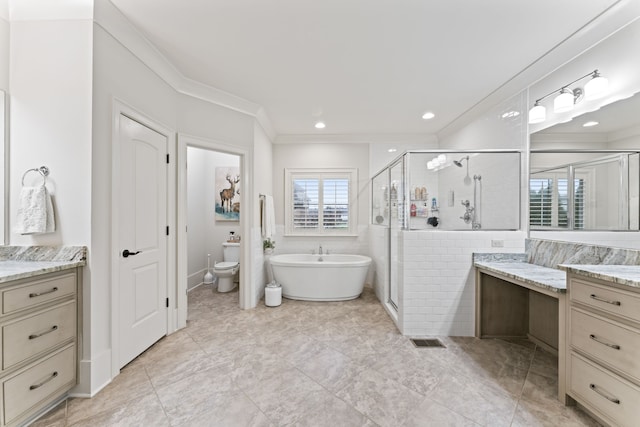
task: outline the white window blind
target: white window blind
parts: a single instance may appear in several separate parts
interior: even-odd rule
[[[301,169],[285,169],[285,176],[286,193],[285,208],[286,235],[354,235],[357,217],[356,209],[357,203],[354,187],[357,180],[357,173],[355,169],[343,170]]]
[[[552,226],[553,200],[553,179],[549,178],[532,178],[530,181],[530,222],[531,226]]]
[[[573,207],[574,229],[585,229],[585,178],[574,178],[574,186],[573,203],[569,204],[569,195],[568,180],[559,173],[550,173],[545,177],[530,178],[530,225],[533,227],[550,227],[569,228],[569,211],[571,205]]]

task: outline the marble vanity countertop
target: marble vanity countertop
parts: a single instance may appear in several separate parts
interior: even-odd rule
[[[32,277],[43,274],[55,272],[82,266],[86,265],[86,247],[82,246],[62,246],[58,247],[48,246],[4,246],[0,248],[0,283],[5,283],[14,280]]]
[[[533,286],[546,289],[558,293],[566,293],[566,274],[564,271],[532,264],[526,262],[525,254],[474,254],[474,266],[490,272],[494,272],[512,279],[518,280]]]
[[[640,265],[588,265],[566,264],[560,264],[559,268],[571,273],[611,282],[622,285],[636,288],[640,288]]]
[[[14,261],[0,260],[0,284],[18,279],[33,277],[38,275],[60,271],[85,265],[85,262],[71,261]]]

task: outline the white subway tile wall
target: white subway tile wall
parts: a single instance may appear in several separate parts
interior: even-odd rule
[[[404,231],[401,235],[403,254],[399,258],[401,277],[399,281],[401,299],[398,314],[398,326],[405,336],[472,336],[474,332],[475,273],[472,263],[472,252],[524,252],[525,231]],[[503,241],[504,247],[492,247],[492,241]]]

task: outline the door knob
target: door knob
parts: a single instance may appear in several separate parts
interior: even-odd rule
[[[127,257],[136,255],[141,252],[140,251],[132,252],[127,249],[126,249],[122,252],[122,256],[125,258],[127,258]]]

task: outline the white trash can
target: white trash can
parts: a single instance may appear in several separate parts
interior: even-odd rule
[[[265,291],[265,305],[271,307],[275,307],[281,305],[282,299],[282,287],[277,282],[273,281],[266,286]]]

